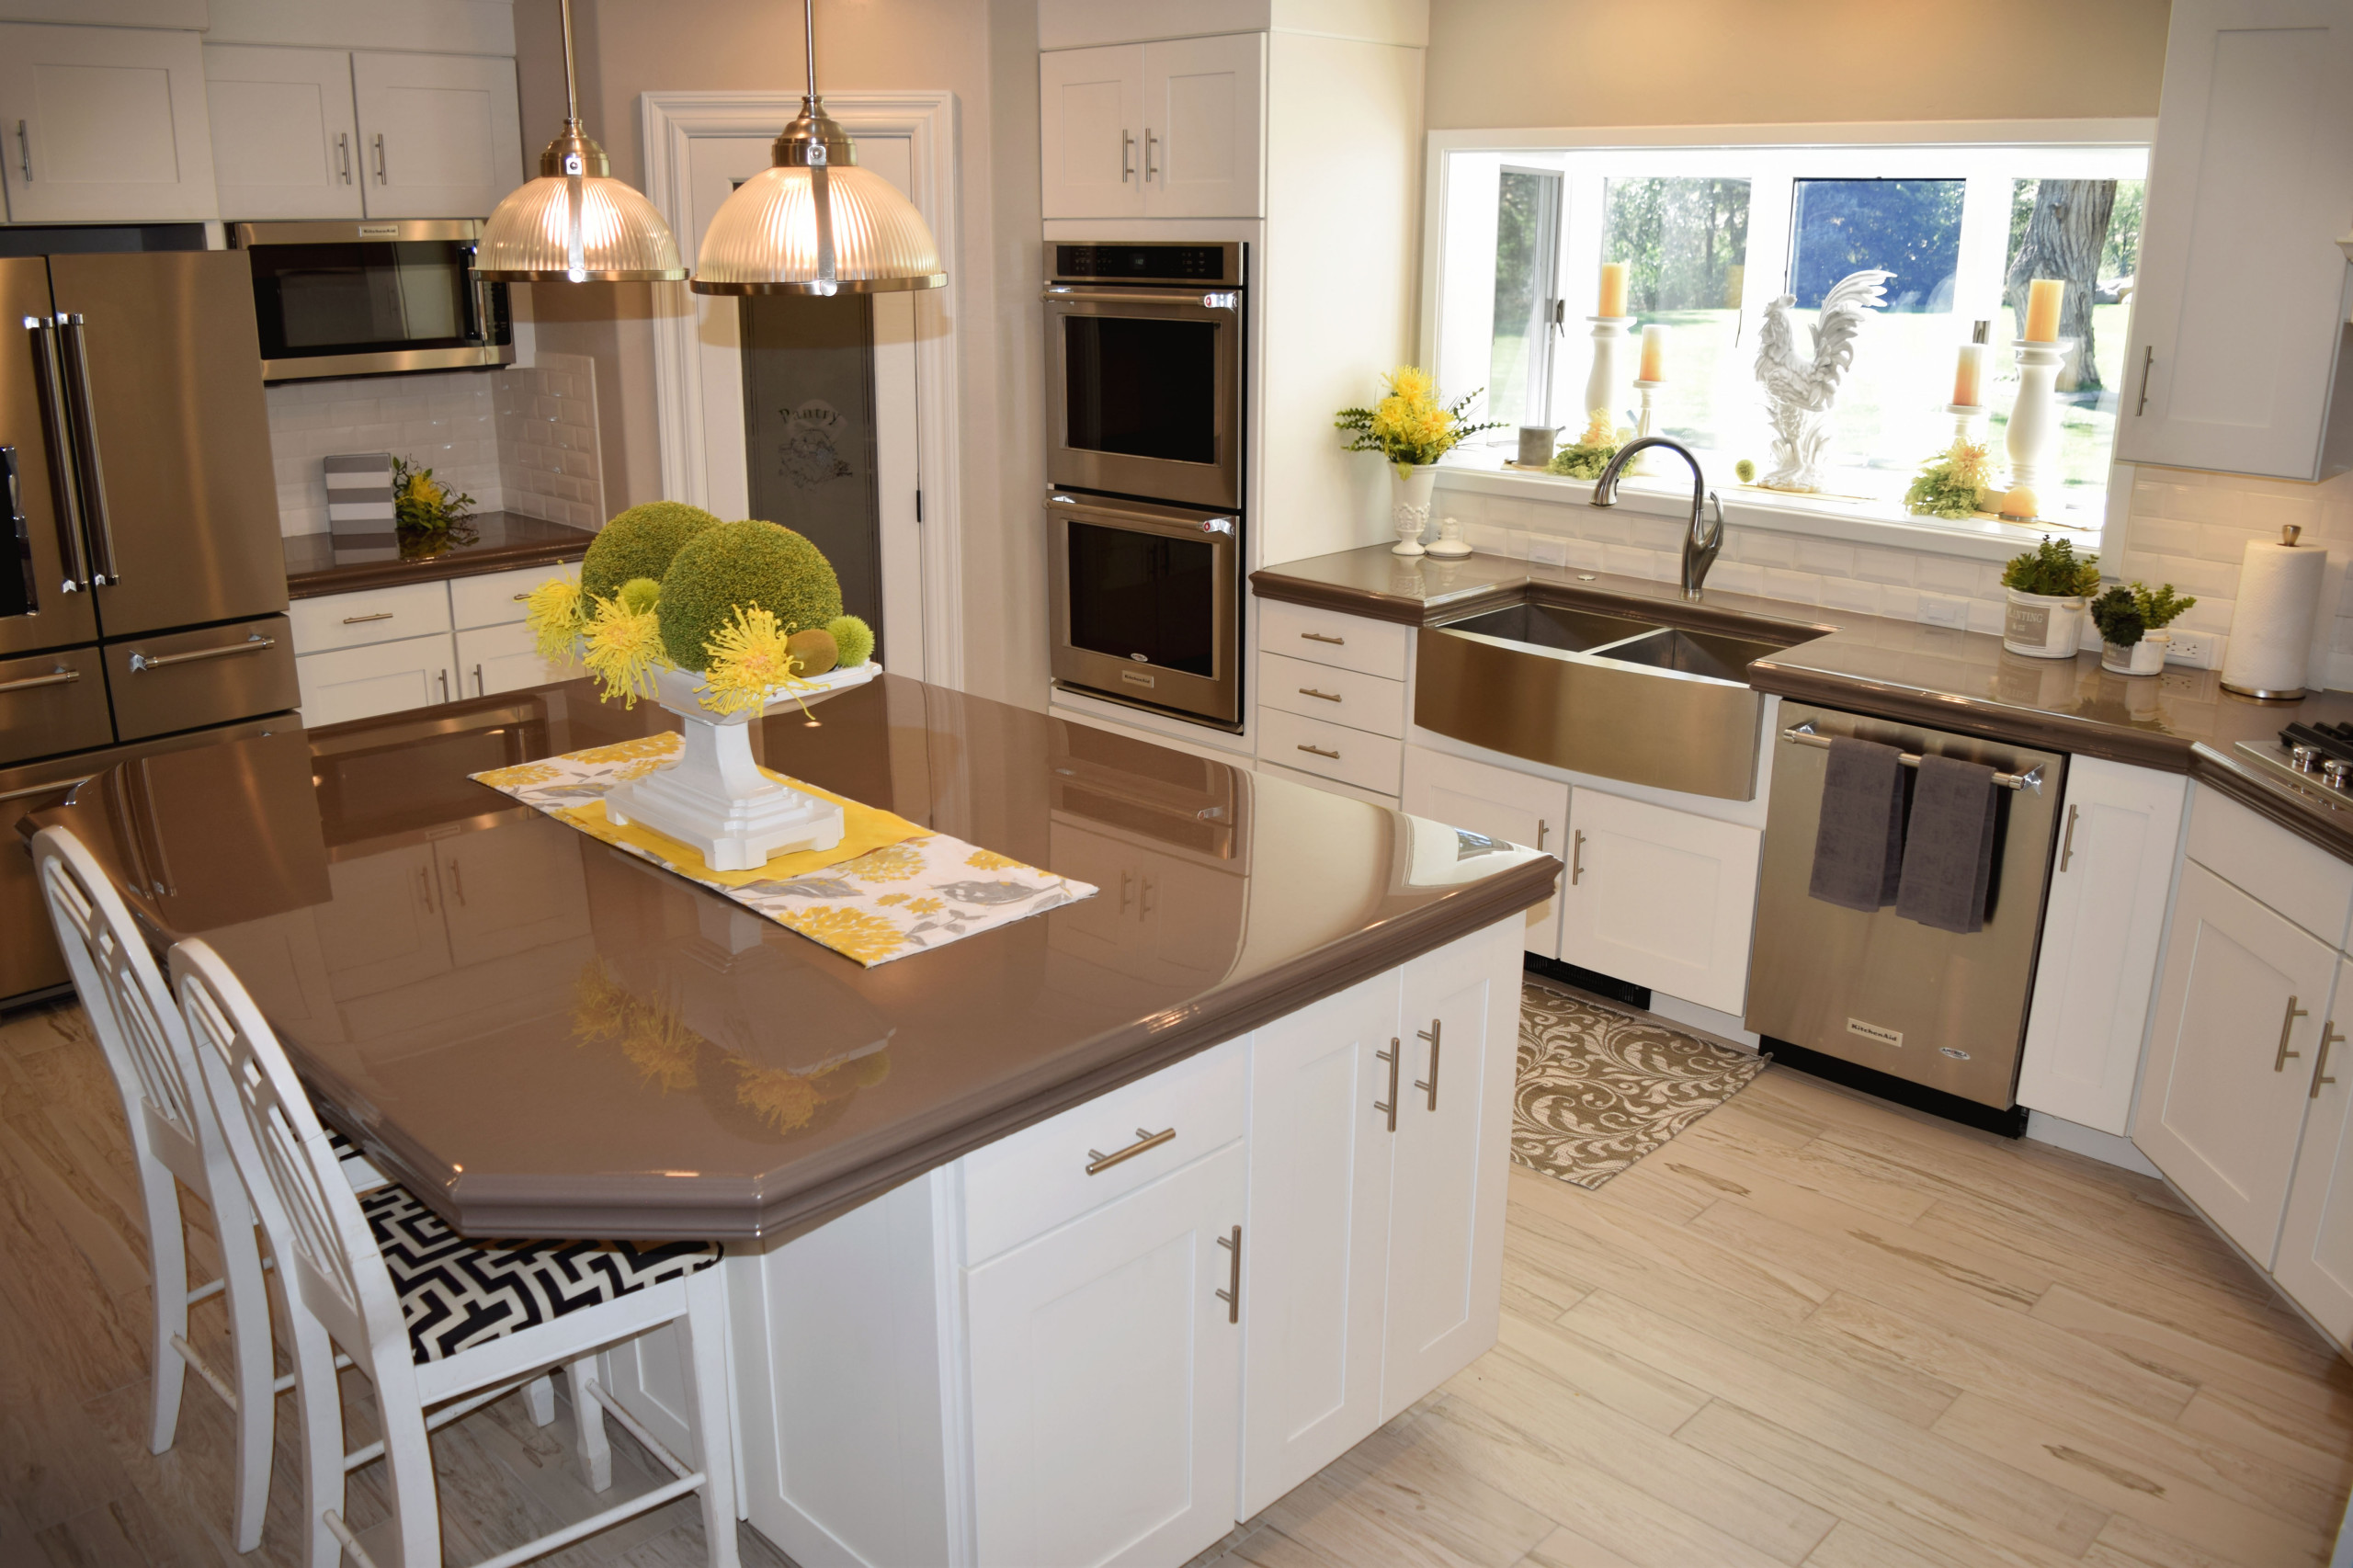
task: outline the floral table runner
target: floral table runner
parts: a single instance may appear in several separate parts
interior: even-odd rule
[[[1094,895],[1097,888],[1047,872],[766,768],[767,776],[844,806],[846,835],[835,849],[779,855],[756,870],[714,871],[693,848],[637,824],[616,825],[607,818],[602,798],[613,786],[652,771],[677,755],[682,736],[665,733],[472,775],[472,778],[616,847],[710,887],[745,907],[870,968]]]

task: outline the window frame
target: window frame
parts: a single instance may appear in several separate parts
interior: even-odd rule
[[[1598,127],[1435,131],[1427,133],[1419,362],[1432,367],[1449,392],[1483,383],[1492,336],[1495,178],[1481,178],[1483,154],[1496,159],[1492,167],[1558,168],[1566,176],[1556,287],[1571,327],[1561,347],[1582,342],[1581,319],[1594,313],[1598,268],[1583,263],[1598,253],[1604,160],[1618,176],[1711,175],[1751,180],[1747,256],[1740,311],[1752,321],[1780,290],[1789,252],[1793,179],[1882,176],[1890,147],[1915,148],[1934,160],[1916,170],[1918,177],[1966,177],[1963,239],[1951,313],[1957,324],[1997,312],[2006,257],[2010,187],[2021,149],[2029,149],[2040,177],[2144,177],[2117,173],[2118,155],[2146,157],[2156,129],[2154,118],[1631,128]],[[1806,533],[1817,518],[1836,537],[1885,530],[1897,544],[1907,535],[1984,534],[1989,526],[2031,538],[2034,528],[1912,517],[1891,505],[1760,495],[1778,527]],[[1488,470],[1525,494],[1577,483],[1501,469],[1502,452],[1465,447],[1449,463]],[[2131,466],[2111,460],[2102,532],[2119,538],[2131,487]],[[1585,355],[1555,349],[1553,412],[1563,409],[1561,381],[1584,374]],[[1448,226],[1453,203],[1464,199],[1486,218]]]

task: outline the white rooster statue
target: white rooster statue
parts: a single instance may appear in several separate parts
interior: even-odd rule
[[[1813,332],[1813,354],[1803,359],[1796,353],[1789,312],[1795,303],[1794,296],[1783,294],[1768,304],[1761,330],[1756,372],[1765,390],[1774,437],[1771,470],[1758,482],[1765,487],[1791,492],[1815,492],[1822,487],[1821,460],[1831,437],[1829,415],[1844,374],[1852,363],[1855,344],[1867,312],[1884,305],[1885,283],[1895,275],[1884,269],[1866,269],[1845,276],[1827,292]]]

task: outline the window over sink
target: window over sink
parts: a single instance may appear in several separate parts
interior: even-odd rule
[[[1848,273],[1875,267],[1894,273],[1838,393],[1830,486],[1819,499],[1893,519],[1919,465],[1950,445],[1957,351],[1982,320],[1989,333],[1977,438],[1988,441],[2000,473],[2029,278],[2062,276],[2072,284],[2061,335],[2078,339],[2059,379],[2059,484],[2041,487],[2044,517],[2096,530],[2104,513],[2118,408],[2129,389],[2123,365],[2148,153],[2144,125],[2084,122],[2096,140],[1929,141],[1813,145],[1757,141],[1714,145],[1498,145],[1519,135],[1443,131],[1434,135],[1430,307],[1437,369],[1449,395],[1484,386],[1483,415],[1507,426],[1483,437],[1488,462],[1509,455],[1518,424],[1561,426],[1564,442],[1581,432],[1601,263],[1625,262],[1633,327],[1665,327],[1665,379],[1654,398],[1654,428],[1692,447],[1727,494],[1739,459],[1768,464],[1770,437],[1755,369],[1759,324],[1770,301],[1790,293],[1801,346],[1829,287]],[[1634,424],[1637,394],[1622,385],[1613,419]]]

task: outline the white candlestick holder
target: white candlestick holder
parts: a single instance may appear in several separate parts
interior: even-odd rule
[[[1618,412],[1616,398],[1620,382],[1619,367],[1620,347],[1629,342],[1629,335],[1636,317],[1587,317],[1592,325],[1593,358],[1586,391],[1586,403],[1581,414],[1588,421],[1594,410],[1605,410],[1614,431]],[[1585,424],[1581,421],[1577,427],[1582,432]]]
[[[2006,430],[2006,448],[2013,488],[2025,488],[2039,494],[2047,476],[2045,472],[2057,445],[2058,423],[2055,403],[2055,383],[2060,369],[2075,343],[2072,339],[2060,339],[2048,342],[2020,341],[2015,347],[2020,383]]]
[[[1663,381],[1637,380],[1632,383],[1640,397],[1640,406],[1634,438],[1639,439],[1654,435],[1654,396],[1657,389],[1665,384]],[[1633,472],[1644,475],[1654,474],[1658,471],[1653,460],[1654,449],[1648,449],[1636,455],[1629,466]]]
[[[1988,405],[1948,403],[1942,411],[1955,418],[1954,439],[1957,444],[1970,442],[1977,421],[1988,413]]]

